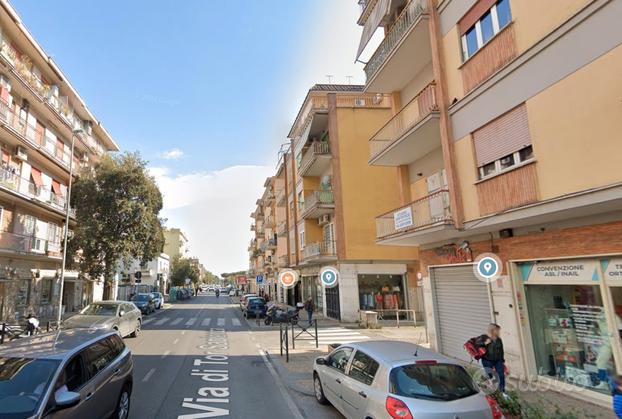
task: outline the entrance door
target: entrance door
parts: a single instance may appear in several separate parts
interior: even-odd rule
[[[435,304],[435,313],[440,352],[452,357],[470,362],[470,357],[463,348],[464,343],[470,338],[485,333],[488,325],[493,321],[488,284],[477,279],[474,275],[472,265],[454,266],[430,268],[430,273]]]
[[[327,316],[334,319],[340,320],[340,314],[339,291],[339,287],[338,285],[332,288],[326,288],[325,292],[326,294],[326,304]]]

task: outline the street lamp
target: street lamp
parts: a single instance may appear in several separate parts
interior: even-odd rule
[[[57,320],[58,326],[60,326],[62,315],[62,310],[65,274],[67,252],[67,248],[70,213],[70,202],[72,189],[73,177],[74,155],[75,139],[76,135],[84,133],[82,129],[77,129],[72,131],[71,144],[69,179],[66,203],[64,238],[63,255],[61,269],[60,282],[59,303]]]

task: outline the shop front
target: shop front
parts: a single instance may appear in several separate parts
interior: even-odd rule
[[[391,318],[395,318],[398,312],[395,310],[402,310],[406,309],[405,287],[403,275],[371,274],[359,274],[358,278],[359,310],[373,310],[382,313]]]
[[[317,275],[310,275],[308,276],[302,276],[302,282],[303,298],[305,302],[310,296],[312,298],[315,305],[316,312],[323,312],[323,287],[320,285],[319,280]]]
[[[527,370],[540,377],[570,384],[607,395],[611,393],[609,380],[621,372],[622,324],[622,256],[605,256],[599,257],[529,261],[517,261],[512,263],[513,275],[519,296],[524,295],[524,303],[519,302],[519,310],[526,354]]]

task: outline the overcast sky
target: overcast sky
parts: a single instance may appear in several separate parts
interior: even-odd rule
[[[316,83],[326,83],[330,74],[334,83],[348,83],[348,76],[352,76],[352,83],[363,83],[362,64],[353,64],[361,30],[355,23],[360,11],[356,0],[186,0],[182,2],[159,0],[88,2],[73,0],[38,1],[14,0],[14,5],[26,25],[68,76],[94,113],[108,129],[123,150],[139,150],[148,161],[164,196],[166,225],[181,228],[188,235],[191,254],[199,257],[207,268],[215,273],[247,269],[251,215],[266,178],[274,173],[278,148],[285,138],[309,87]]]

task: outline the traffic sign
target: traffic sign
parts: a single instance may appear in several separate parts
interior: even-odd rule
[[[296,271],[289,269],[285,269],[280,271],[278,277],[279,281],[283,287],[287,289],[292,288],[295,286],[299,279],[299,275]]]
[[[325,288],[332,288],[338,285],[339,278],[340,274],[337,268],[330,266],[326,266],[321,269],[319,275],[320,281]]]
[[[264,276],[260,274],[256,276],[256,283],[259,284],[263,284],[264,280]]]
[[[480,280],[484,282],[490,283],[498,279],[502,271],[502,262],[498,256],[492,253],[483,253],[478,256],[474,262],[473,269],[475,276]]]

